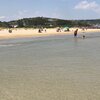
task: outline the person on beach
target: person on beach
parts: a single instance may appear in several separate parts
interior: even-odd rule
[[[12,33],[12,31],[13,30],[9,29],[9,33]]]
[[[58,27],[56,31],[59,32],[61,32],[61,28]]]
[[[85,35],[83,35],[83,39],[85,39]]]
[[[38,33],[41,33],[41,29],[40,30],[39,28]]]
[[[74,32],[74,37],[77,37],[78,30],[77,28]]]
[[[45,27],[44,29],[45,33],[47,29]]]

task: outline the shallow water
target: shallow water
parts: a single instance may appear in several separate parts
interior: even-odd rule
[[[80,35],[78,38],[74,38],[71,35],[46,37],[40,38],[16,39],[0,40],[0,100],[100,100],[100,35],[99,33],[96,33],[92,34],[87,34],[85,39],[82,39]]]

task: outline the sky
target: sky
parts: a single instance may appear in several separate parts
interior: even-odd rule
[[[75,19],[99,19],[100,17],[100,0],[0,0],[0,21],[7,21],[19,19],[23,18],[38,17],[48,17],[52,18],[69,19],[67,20],[72,19],[70,20]]]

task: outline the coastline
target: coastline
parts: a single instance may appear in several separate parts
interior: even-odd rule
[[[60,31],[62,32],[56,32],[56,28],[48,29],[46,29],[46,33],[44,30],[42,33],[38,33],[38,29],[28,29],[21,28],[17,29],[13,29],[11,34],[10,32],[9,34],[8,29],[4,29],[0,31],[0,40],[5,39],[21,38],[26,38],[35,37],[33,38],[40,37],[52,36],[59,35],[73,35],[74,31],[77,29],[75,28],[70,28],[70,31],[68,32]],[[100,29],[90,29],[84,30],[77,28],[79,29],[78,34],[81,34],[94,33],[100,32]]]

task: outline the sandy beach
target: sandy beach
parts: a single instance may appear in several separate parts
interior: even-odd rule
[[[68,32],[60,31],[62,32],[56,32],[57,29],[55,28],[50,29],[46,29],[46,33],[44,30],[42,33],[38,33],[38,29],[29,29],[20,28],[16,29],[12,29],[12,33],[10,33],[9,34],[8,29],[2,29],[0,32],[0,39],[4,39],[15,38],[22,38],[26,37],[24,38],[31,37],[40,37],[47,36],[62,35],[66,35],[67,34],[68,35],[73,34],[76,29],[77,28],[70,28],[70,31]],[[100,32],[100,29],[92,29],[84,30],[84,31],[81,29],[79,29],[78,34],[87,33],[89,33]]]

